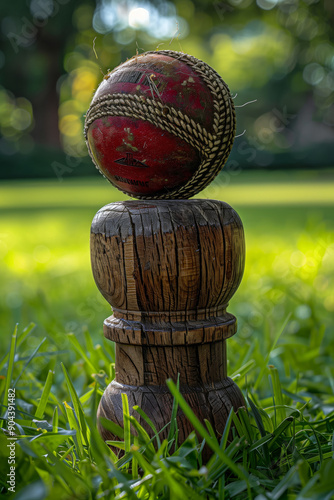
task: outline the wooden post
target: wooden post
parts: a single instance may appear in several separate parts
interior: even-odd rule
[[[226,203],[214,200],[193,199],[189,200],[168,200],[126,201],[107,205],[96,214],[91,227],[91,254],[93,274],[98,288],[112,307],[114,314],[104,321],[104,336],[116,343],[116,378],[105,390],[97,414],[122,425],[123,421],[121,393],[127,393],[131,413],[133,405],[139,405],[151,419],[159,430],[170,421],[173,399],[165,384],[166,379],[180,377],[180,391],[200,420],[208,419],[218,436],[222,434],[231,406],[236,410],[245,403],[238,386],[227,376],[226,340],[236,332],[236,318],[225,310],[239,285],[243,274],[245,254],[243,228],[238,214]],[[177,416],[181,443],[193,429],[180,410]],[[99,430],[104,440],[118,439],[99,423]],[[151,428],[139,417],[139,421],[152,436]],[[168,435],[168,428],[162,432],[162,439]]]

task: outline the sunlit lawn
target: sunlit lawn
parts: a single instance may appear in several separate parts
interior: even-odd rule
[[[134,447],[119,462],[97,437],[95,420],[97,399],[111,379],[113,352],[110,343],[103,339],[102,322],[110,313],[109,307],[97,290],[90,271],[89,242],[90,223],[96,211],[106,203],[125,198],[102,178],[76,180],[4,183],[0,188],[1,233],[0,238],[1,272],[0,291],[2,299],[0,305],[1,348],[0,365],[0,396],[6,406],[6,384],[16,384],[18,433],[25,435],[17,444],[18,461],[17,478],[18,489],[26,488],[18,499],[127,498],[211,498],[242,499],[329,499],[333,493],[332,441],[334,428],[333,314],[334,310],[333,276],[334,266],[334,172],[243,172],[238,175],[224,175],[200,196],[228,201],[239,213],[245,226],[247,253],[245,276],[228,309],[238,316],[238,334],[228,341],[229,374],[260,409],[261,417],[248,398],[248,412],[239,422],[234,415],[234,441],[227,446],[225,455],[217,440],[212,445],[216,455],[202,468],[200,445],[193,434],[184,446],[168,452],[176,434],[158,450],[145,438],[139,454]],[[0,448],[0,488],[6,488],[5,478],[7,473],[6,434],[0,433],[2,444]],[[15,322],[19,323],[17,356],[6,357]],[[31,321],[38,325],[31,333],[22,331]],[[233,472],[226,465],[226,456],[231,457],[236,467]],[[85,429],[86,424],[90,430],[88,439]]]

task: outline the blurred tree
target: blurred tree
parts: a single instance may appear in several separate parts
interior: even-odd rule
[[[275,154],[297,149],[311,142],[333,141],[334,111],[334,3],[330,0],[200,0],[95,0],[18,0],[0,5],[1,24],[0,79],[0,127],[3,137],[0,141],[0,152],[7,155],[16,151],[26,154],[33,148],[34,142],[48,146],[62,147],[69,156],[83,157],[87,154],[82,135],[83,118],[97,85],[107,71],[134,54],[157,48],[179,50],[191,53],[212,65],[226,80],[234,93],[239,93],[235,103],[240,106],[247,101],[257,99],[257,103],[243,108],[238,113],[239,131],[247,130],[246,136],[235,150],[250,148],[265,152],[262,163],[250,153],[246,161],[266,165],[273,164]]]
[[[1,79],[1,83],[6,89],[10,89],[14,96],[24,95],[33,105],[34,125],[31,133],[33,138],[36,142],[51,146],[60,146],[57,115],[59,102],[57,91],[57,85],[63,72],[63,63],[67,48],[70,43],[75,31],[72,21],[73,13],[80,2],[64,0],[33,0],[29,1],[19,0],[14,2],[1,3],[0,10],[1,19],[2,51],[4,62],[4,69]]]

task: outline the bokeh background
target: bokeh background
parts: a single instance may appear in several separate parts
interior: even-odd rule
[[[0,143],[2,177],[53,177],[61,172],[51,161],[65,161],[63,175],[93,175],[82,134],[83,120],[94,90],[106,72],[135,54],[155,48],[181,50],[204,60],[215,68],[227,82],[238,107],[249,101],[257,101],[241,109],[238,114],[238,134],[246,131],[242,140],[237,143],[231,158],[247,168],[316,167],[330,165],[333,157],[334,119],[333,93],[334,87],[334,3],[330,0],[159,0],[150,2],[146,0],[17,0],[1,4],[0,100],[0,126],[2,137]],[[81,158],[80,167],[74,162],[71,158]],[[61,150],[70,157],[64,159]]]
[[[247,365],[247,373],[256,367],[258,357],[265,359],[281,326],[286,325],[280,341],[268,360],[278,366],[282,377],[293,377],[298,372],[308,372],[312,358],[312,377],[322,372],[333,351],[334,188],[333,165],[334,141],[334,3],[330,0],[176,0],[172,1],[60,0],[16,0],[0,4],[0,100],[0,198],[1,226],[0,235],[1,279],[0,326],[5,338],[3,349],[8,347],[7,339],[18,321],[21,330],[31,322],[38,324],[23,346],[23,352],[36,348],[44,335],[48,338],[35,362],[42,372],[56,352],[72,356],[66,334],[72,332],[80,339],[87,328],[95,342],[102,342],[102,320],[110,314],[109,307],[99,294],[91,276],[89,257],[89,228],[95,212],[106,203],[126,198],[100,176],[88,157],[83,135],[83,121],[94,91],[106,72],[135,54],[159,48],[188,52],[212,65],[229,85],[237,110],[237,136],[231,156],[219,177],[199,196],[221,199],[230,203],[239,212],[245,225],[247,248],[246,276],[229,309],[239,316],[239,333],[230,343],[231,366]]]

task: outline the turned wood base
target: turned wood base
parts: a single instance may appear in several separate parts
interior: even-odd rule
[[[103,417],[123,426],[123,415],[121,393],[127,394],[129,402],[130,412],[146,430],[151,437],[153,435],[152,430],[137,412],[132,410],[133,406],[138,405],[154,423],[158,431],[170,422],[173,398],[166,385],[158,386],[129,386],[113,381],[107,388],[102,396],[98,410],[98,418]],[[240,390],[233,380],[227,377],[220,382],[199,386],[180,385],[180,392],[201,422],[207,419],[212,425],[219,438],[223,433],[231,407],[236,411],[246,403]],[[184,441],[193,429],[191,425],[182,412],[178,410],[177,417],[177,423],[179,431],[178,439],[180,444]],[[102,425],[98,424],[99,431],[104,441],[118,439],[111,432],[105,429]],[[166,427],[159,435],[161,439],[166,439],[170,428]],[[211,454],[210,449],[205,449],[203,458],[208,459]],[[120,452],[114,449],[115,454]]]

